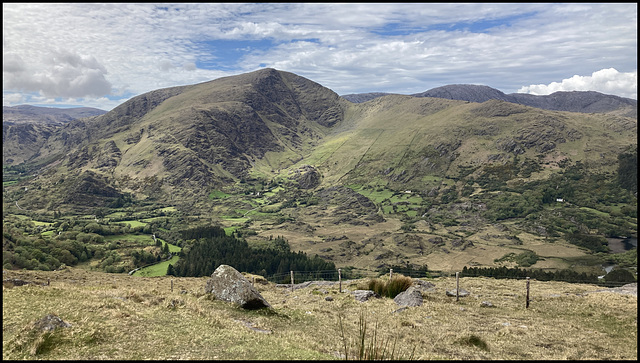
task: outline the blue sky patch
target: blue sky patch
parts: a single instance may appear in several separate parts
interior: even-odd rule
[[[195,62],[197,67],[201,69],[231,69],[235,68],[237,63],[247,54],[257,51],[266,51],[276,44],[270,39],[261,39],[259,40],[223,40],[207,41],[196,43],[199,53],[211,55],[205,57],[201,57]]]
[[[446,23],[429,26],[428,30],[460,31],[466,31],[474,33],[488,33],[491,29],[499,27],[510,27],[514,23],[533,16],[537,13],[531,12],[503,18],[494,19],[490,19],[473,22],[466,22]]]

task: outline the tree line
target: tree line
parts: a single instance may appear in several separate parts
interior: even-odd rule
[[[186,241],[186,245],[181,252],[180,258],[174,266],[170,265],[167,272],[175,276],[186,277],[193,277],[210,276],[217,267],[222,264],[227,264],[240,271],[266,276],[276,275],[283,276],[291,271],[317,271],[336,270],[335,265],[322,259],[318,256],[310,257],[303,252],[291,252],[288,243],[284,238],[280,237],[271,240],[268,248],[251,248],[246,241],[232,236],[226,236],[222,228],[214,226],[207,226],[182,232],[183,237],[196,237]]]
[[[498,267],[469,267],[465,266],[460,273],[460,277],[480,277],[478,276],[490,277],[499,279],[504,278],[516,279],[529,277],[541,281],[560,281],[572,283],[585,283],[598,284],[610,287],[620,286],[621,283],[631,283],[636,282],[635,276],[629,271],[625,269],[616,269],[605,275],[603,279],[599,279],[597,275],[577,272],[573,270],[565,269],[553,271],[547,271],[536,269],[531,269],[509,268],[504,266]]]

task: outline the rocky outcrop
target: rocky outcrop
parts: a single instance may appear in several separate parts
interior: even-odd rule
[[[242,274],[232,267],[228,265],[220,265],[213,273],[207,282],[205,288],[205,293],[211,293],[217,299],[233,303],[238,305],[245,309],[252,309],[271,308],[271,306]]]
[[[302,189],[312,189],[316,187],[320,184],[321,179],[321,175],[316,168],[310,165],[304,165],[290,172],[291,178],[298,183],[298,186]]]

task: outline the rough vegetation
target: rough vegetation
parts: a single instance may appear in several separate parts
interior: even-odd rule
[[[142,277],[86,271],[74,267],[54,272],[30,271],[6,271],[3,279],[18,279],[30,283],[20,286],[3,283],[3,359],[154,359],[221,359],[225,360],[280,359],[358,359],[365,356],[389,359],[452,360],[633,360],[637,359],[637,296],[619,293],[587,284],[530,281],[530,308],[525,308],[525,281],[515,279],[461,278],[459,285],[470,294],[457,300],[445,294],[445,290],[456,289],[455,279],[443,277],[429,280],[434,286],[421,292],[423,305],[400,307],[393,299],[382,297],[359,303],[350,292],[364,287],[368,279],[344,281],[341,293],[337,285],[311,285],[293,290],[270,283],[254,285],[260,294],[273,306],[269,309],[247,310],[225,301],[218,300],[203,291],[208,278]]]

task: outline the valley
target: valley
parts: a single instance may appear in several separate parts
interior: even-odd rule
[[[274,249],[274,241],[286,241],[289,251],[303,253],[360,274],[378,273],[391,268],[424,269],[450,274],[468,267],[500,267],[541,269],[547,271],[569,270],[592,275],[604,275],[603,265],[615,265],[636,276],[637,250],[610,252],[607,238],[637,237],[637,118],[629,117],[633,103],[620,103],[622,108],[573,112],[537,108],[495,98],[481,102],[428,96],[386,95],[353,104],[325,87],[291,73],[268,69],[198,84],[157,90],[134,98],[106,114],[76,119],[52,129],[23,155],[25,162],[3,164],[3,268],[56,269],[63,259],[82,268],[121,273],[140,267],[142,256],[162,257],[161,246],[152,246],[152,233],[176,248],[187,249],[195,243],[180,237],[183,231],[204,226],[217,226],[256,249]],[[146,234],[144,244],[128,236],[112,244],[109,237]],[[580,105],[574,93],[570,95],[572,105]]]

